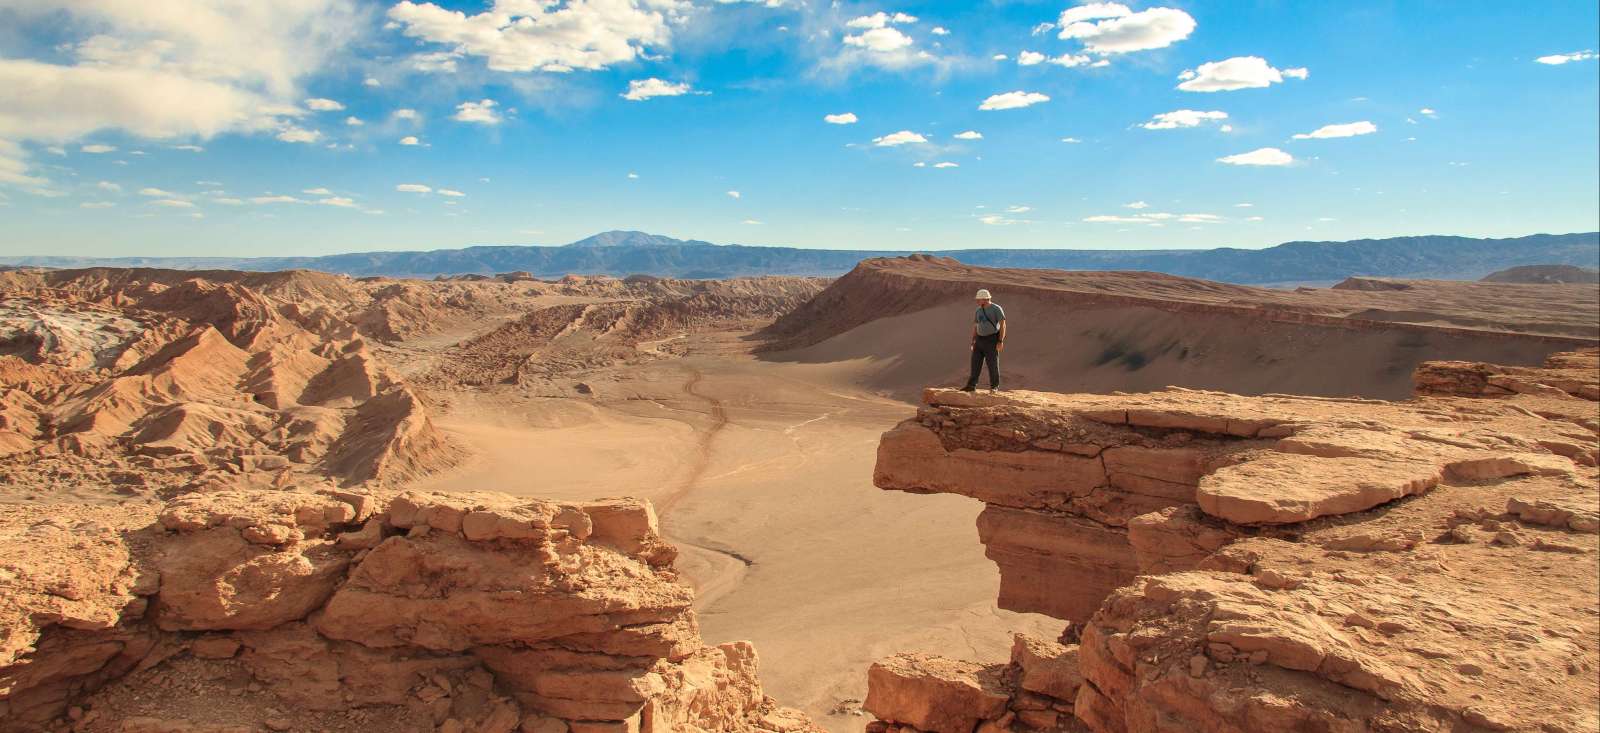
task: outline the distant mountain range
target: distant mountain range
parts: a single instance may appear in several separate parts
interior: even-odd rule
[[[629,231],[609,231],[563,246],[478,246],[446,250],[348,253],[316,257],[202,258],[91,258],[42,256],[0,257],[0,264],[62,268],[101,266],[264,271],[306,269],[360,276],[420,277],[524,271],[545,278],[568,274],[647,275],[686,278],[720,278],[761,275],[841,275],[863,258],[910,254],[902,251],[834,250],[715,244]],[[1003,249],[948,250],[932,252],[978,266],[1083,270],[1145,270],[1240,284],[1326,283],[1352,276],[1443,279],[1477,279],[1491,272],[1520,265],[1573,265],[1591,267],[1600,262],[1600,231],[1499,239],[1481,239],[1453,236],[1420,236],[1333,242],[1291,242],[1264,249],[1156,250]]]

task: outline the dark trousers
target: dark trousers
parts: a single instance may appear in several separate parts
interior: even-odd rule
[[[998,352],[999,334],[995,334],[987,336],[978,336],[975,341],[971,353],[971,372],[966,388],[976,388],[983,364],[987,363],[989,374],[989,383],[991,388],[998,388],[1000,381],[1000,376],[998,364]]]

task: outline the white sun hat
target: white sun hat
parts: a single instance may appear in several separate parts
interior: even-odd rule
[[[979,289],[975,297],[977,299],[992,299],[990,292],[986,289]]]

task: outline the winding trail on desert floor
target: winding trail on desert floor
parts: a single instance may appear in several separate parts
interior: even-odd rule
[[[705,402],[709,407],[708,414],[711,420],[710,426],[703,429],[697,428],[699,435],[687,474],[672,491],[657,502],[658,511],[663,518],[692,490],[710,465],[712,444],[716,437],[730,423],[723,401],[713,396],[697,393],[696,388],[705,376],[700,369],[690,366],[685,369],[689,375],[688,379],[682,386],[682,392]]]
[[[729,420],[723,400],[695,391],[705,376],[699,368],[687,366],[689,376],[681,388],[683,393],[704,401],[709,407],[710,425],[704,428],[696,427],[697,439],[686,474],[671,492],[656,502],[658,514],[668,539],[679,546],[681,551],[686,547],[699,550],[712,556],[704,559],[711,571],[688,579],[696,591],[695,602],[697,610],[706,608],[737,588],[754,561],[733,549],[703,537],[690,538],[668,530],[669,513],[694,490],[704,476],[711,463],[713,444],[718,434],[728,426]]]

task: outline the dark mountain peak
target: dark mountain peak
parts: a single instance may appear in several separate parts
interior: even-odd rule
[[[709,243],[696,240],[684,240],[632,230],[610,230],[571,243],[566,246],[582,248],[639,247],[691,246],[708,245]]]

